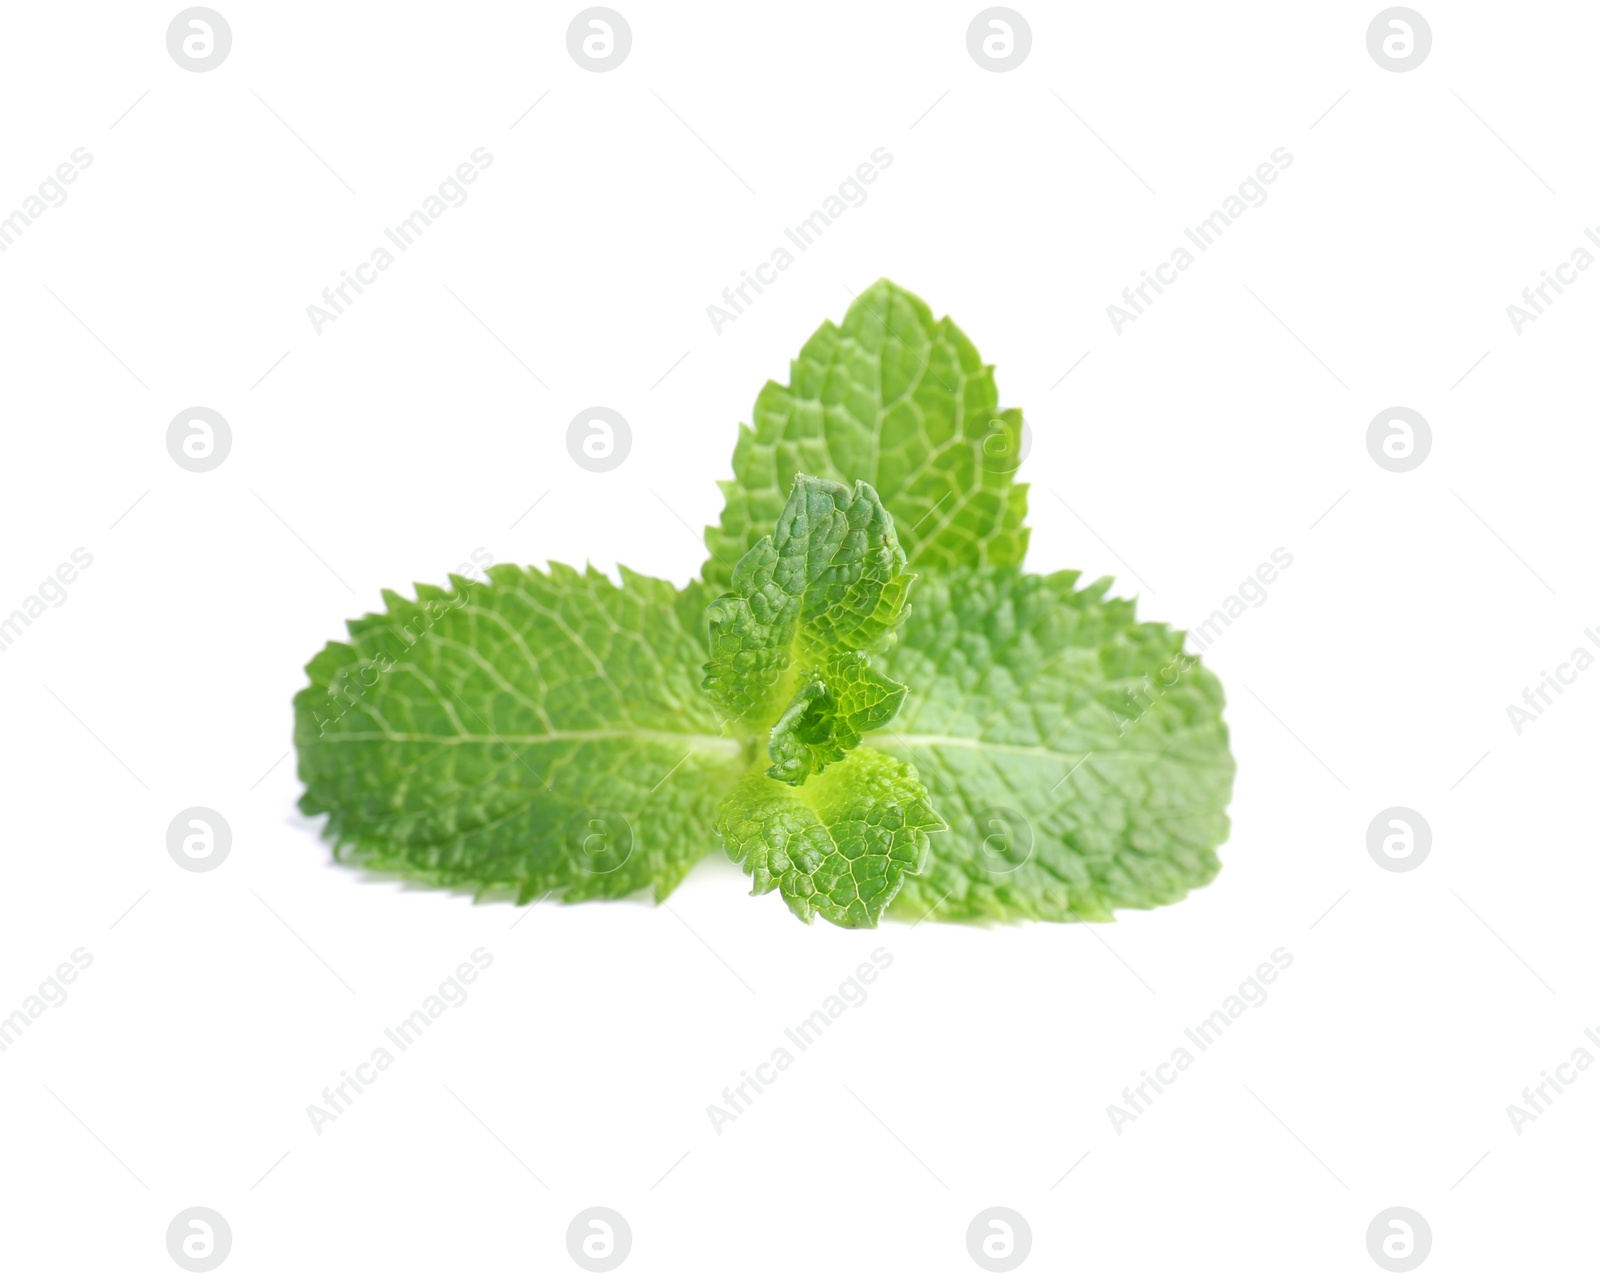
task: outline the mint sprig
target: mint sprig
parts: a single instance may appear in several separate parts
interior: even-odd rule
[[[294,700],[305,813],[324,813],[337,854],[431,884],[569,900],[669,893],[718,837],[760,894],[776,889],[799,918],[873,927],[885,912],[918,919],[1110,919],[1114,909],[1171,903],[1216,875],[1233,775],[1220,686],[1168,627],[1135,621],[1133,602],[1109,597],[1107,580],[1079,588],[1075,573],[1024,574],[1026,487],[1013,481],[1022,445],[1020,411],[999,409],[992,372],[960,330],[904,290],[881,280],[804,346],[788,387],[768,383],[738,441],[721,524],[707,531],[705,578],[682,590],[643,575],[493,567],[485,584],[452,578],[449,591],[418,586],[415,602],[386,593],[386,611],[355,621],[306,668],[312,683]]]

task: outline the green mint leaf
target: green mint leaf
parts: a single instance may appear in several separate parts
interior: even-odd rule
[[[702,570],[707,583],[727,588],[733,566],[774,525],[795,472],[872,485],[892,512],[911,567],[1019,566],[1026,549],[1026,486],[1012,483],[1021,452],[1022,411],[999,409],[993,374],[966,336],[947,318],[936,320],[923,300],[883,279],[858,296],[839,327],[827,322],[812,336],[792,365],[788,388],[769,381],[757,398],[752,426],[741,426],[733,462],[735,480],[721,483],[725,501],[720,526],[706,530],[711,557]]]
[[[599,573],[552,565],[548,573],[501,564],[490,569],[487,584],[453,577],[450,590],[418,585],[416,602],[386,592],[386,611],[349,622],[350,641],[330,644],[306,667],[311,684],[294,699],[303,811],[328,815],[326,831],[339,855],[432,884],[509,892],[521,902],[553,892],[569,900],[622,897],[648,887],[662,899],[715,843],[715,802],[736,784],[753,756],[753,745],[725,738],[695,678],[706,653],[701,629],[686,624],[672,584],[622,570],[620,587]]]
[[[732,576],[732,588],[709,605],[710,653],[704,685],[714,703],[744,734],[767,734],[772,778],[793,785],[843,759],[866,732],[882,728],[899,710],[906,688],[873,668],[866,655],[892,644],[895,629],[905,618],[911,581],[893,521],[871,486],[799,476],[771,534],[764,537],[742,557]]]
[[[720,807],[717,823],[730,856],[753,875],[753,895],[779,889],[793,913],[809,924],[817,913],[838,926],[875,928],[886,907],[927,862],[930,834],[945,827],[931,807],[915,767],[862,746],[826,771],[792,787],[752,769]]]
[[[1234,772],[1218,680],[1182,648],[1184,635],[1160,624],[1135,622],[1133,601],[1106,597],[1109,579],[1075,590],[1076,575],[964,569],[921,574],[917,607],[882,666],[914,690],[892,730],[871,735],[864,745],[917,764],[933,805],[950,827],[934,839],[929,867],[894,902],[895,915],[956,920],[990,919],[1109,920],[1115,908],[1146,908],[1176,901],[1216,876]]]

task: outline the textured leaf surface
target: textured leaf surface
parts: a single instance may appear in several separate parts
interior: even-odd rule
[[[706,539],[713,556],[702,571],[707,582],[726,588],[732,566],[773,527],[796,471],[846,482],[865,480],[876,489],[895,517],[912,568],[967,565],[1017,566],[1026,551],[1026,486],[1012,484],[1021,451],[1022,411],[1000,411],[993,374],[966,336],[947,318],[936,320],[923,300],[883,279],[857,297],[840,325],[824,323],[792,363],[789,387],[769,382],[757,397],[752,426],[741,426],[734,456],[734,480],[721,483],[725,500],[720,526],[708,529]]]
[[[571,900],[622,897],[648,886],[663,898],[697,860],[715,847],[715,807],[748,766],[752,746],[719,736],[719,718],[697,685],[705,642],[684,620],[673,585],[623,570],[621,587],[597,572],[552,566],[548,573],[501,564],[490,569],[487,585],[453,577],[451,591],[419,586],[416,603],[386,593],[386,612],[350,622],[350,640],[329,645],[306,668],[312,683],[294,700],[304,812],[328,814],[327,833],[341,854],[437,884],[511,890],[521,902],[550,891]]]
[[[800,476],[795,482],[774,533],[761,539],[737,564],[731,591],[713,601],[708,611],[711,658],[706,664],[705,689],[739,732],[768,735],[772,778],[795,784],[841,759],[866,731],[885,726],[900,706],[906,690],[871,667],[865,655],[888,645],[906,614],[910,575],[890,517],[871,486]]]
[[[728,853],[752,874],[754,895],[779,888],[792,911],[808,924],[817,913],[838,926],[873,927],[906,881],[923,869],[929,851],[929,834],[943,829],[912,766],[861,746],[828,770],[795,787],[778,781],[752,770],[721,806],[718,822]]]
[[[1106,597],[1109,579],[1075,591],[1075,572],[1048,575],[966,569],[923,573],[900,644],[880,663],[913,690],[893,728],[868,737],[868,744],[918,765],[934,807],[950,828],[933,839],[933,854],[923,875],[907,881],[892,910],[910,918],[1110,920],[1112,909],[1168,904],[1215,877],[1234,775],[1219,683],[1194,657],[1182,655],[1182,633],[1134,619],[1134,602]]]

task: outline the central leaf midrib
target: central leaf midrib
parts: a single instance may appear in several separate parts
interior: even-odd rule
[[[892,729],[870,732],[862,737],[863,745],[872,745],[892,754],[896,745],[909,750],[919,748],[956,750],[1009,755],[1022,755],[1074,762],[1087,755],[1099,758],[1136,758],[1159,757],[1166,753],[1094,748],[1080,749],[1056,749],[1040,744],[1022,744],[970,737],[934,734],[899,733]]]
[[[624,740],[668,742],[686,746],[689,751],[698,750],[733,756],[745,755],[749,749],[746,739],[682,733],[634,727],[613,729],[557,731],[546,734],[449,733],[443,734],[381,730],[332,733],[320,736],[327,741],[379,741],[445,744],[474,744],[535,745],[571,742]]]

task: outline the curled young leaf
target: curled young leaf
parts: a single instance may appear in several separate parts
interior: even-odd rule
[[[752,770],[720,807],[717,822],[730,856],[753,875],[753,895],[779,889],[792,911],[808,924],[816,914],[841,927],[873,927],[908,879],[922,870],[929,852],[929,834],[944,830],[944,822],[933,812],[915,767],[864,747],[849,753],[839,764],[792,787]]]
[[[708,608],[711,653],[703,686],[738,732],[767,736],[773,778],[792,785],[840,760],[868,732],[885,726],[903,702],[906,688],[875,669],[866,656],[889,645],[908,612],[907,595],[914,576],[907,572],[892,520],[870,485],[798,476],[773,534],[763,538],[739,560],[729,589]]]

